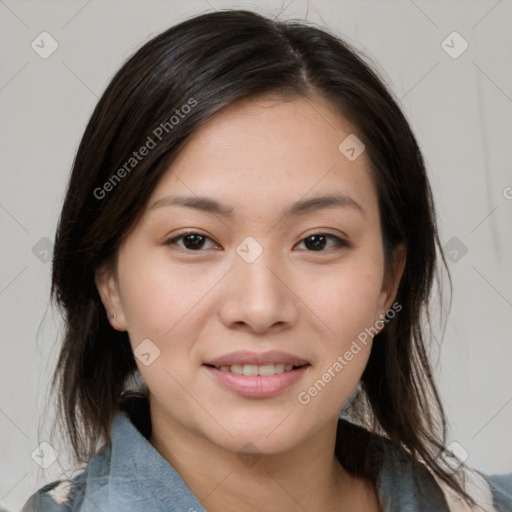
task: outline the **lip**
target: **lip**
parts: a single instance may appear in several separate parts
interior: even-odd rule
[[[256,352],[246,351],[236,351],[217,358],[206,361],[204,361],[204,365],[219,367],[224,366],[251,364],[255,365],[276,364],[280,363],[287,364],[294,366],[303,366],[308,364],[308,361],[291,354],[279,351]]]
[[[306,365],[294,369],[270,376],[248,376],[235,374],[227,371],[222,371],[212,366],[208,366],[204,365],[205,369],[211,374],[213,378],[225,388],[247,398],[267,398],[275,396],[299,381],[310,366],[307,362]]]
[[[241,396],[249,398],[267,398],[277,395],[300,380],[310,365],[308,361],[300,357],[280,351],[255,352],[251,351],[236,351],[204,362],[203,365],[210,375],[226,389],[234,392]],[[248,364],[261,366],[268,364],[278,364],[280,363],[297,367],[292,370],[269,376],[247,376],[219,370],[220,366],[244,365]]]

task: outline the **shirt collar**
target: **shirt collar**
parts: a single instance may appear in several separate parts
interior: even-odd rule
[[[125,501],[129,504],[133,504],[134,496],[136,500],[146,504],[142,508],[147,509],[147,500],[151,499],[162,506],[161,511],[189,511],[205,512],[204,508],[190,490],[176,470],[160,454],[134,424],[125,412],[119,411],[115,416],[111,432],[112,443],[111,448],[109,483],[111,487],[110,491],[109,502],[115,504],[116,510],[121,510],[120,504]]]
[[[109,471],[109,503],[115,504],[117,510],[121,504],[126,502],[126,510],[130,511],[129,505],[137,502],[147,504],[148,500],[152,500],[155,507],[162,506],[161,511],[186,511],[205,512],[204,508],[194,495],[174,468],[148,441],[151,430],[149,414],[149,406],[147,402],[136,412],[118,411],[114,419],[111,431],[111,447]],[[376,472],[376,486],[380,501],[384,512],[395,510],[414,512],[431,511],[450,512],[441,490],[425,467],[415,462],[402,450],[395,447],[387,440],[377,436],[372,442],[372,463],[377,465]],[[374,436],[360,427],[351,426],[356,429]],[[345,422],[340,420],[339,425]],[[341,442],[339,437],[337,444]]]

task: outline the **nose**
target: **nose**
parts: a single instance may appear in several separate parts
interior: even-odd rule
[[[299,299],[292,283],[287,282],[286,273],[268,251],[264,251],[255,261],[248,263],[243,258],[236,256],[232,269],[223,281],[224,288],[219,313],[222,322],[228,328],[236,328],[260,334],[287,329],[297,322],[299,314],[297,307]]]

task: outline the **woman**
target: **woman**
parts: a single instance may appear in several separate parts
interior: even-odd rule
[[[445,418],[428,362],[423,318],[440,257],[443,263],[432,196],[422,157],[408,123],[388,90],[351,47],[327,32],[304,23],[274,21],[251,12],[230,10],[197,16],[175,26],[145,44],[117,73],[99,102],[86,129],[76,157],[55,240],[52,294],[65,313],[66,333],[55,375],[61,414],[77,463],[86,463],[86,470],[67,482],[53,482],[30,497],[23,510],[181,511],[326,510],[390,511],[395,510],[511,510],[510,480],[471,471],[445,449]]]

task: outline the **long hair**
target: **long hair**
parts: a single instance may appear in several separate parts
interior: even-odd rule
[[[52,382],[52,390],[57,387],[58,415],[78,463],[94,457],[100,441],[108,441],[112,420],[127,395],[127,382],[138,372],[127,334],[111,329],[95,285],[94,274],[100,264],[113,261],[121,241],[136,224],[154,188],[186,142],[214,113],[238,101],[274,92],[286,98],[323,96],[358,129],[358,135],[365,145],[377,191],[387,279],[394,275],[392,251],[400,243],[406,244],[407,260],[396,298],[403,310],[375,337],[369,360],[361,380],[361,393],[350,409],[364,427],[389,439],[406,450],[470,503],[474,503],[450,469],[444,466],[439,455],[445,447],[446,429],[445,415],[432,375],[422,319],[428,314],[429,298],[440,262],[447,269],[439,240],[433,199],[422,155],[406,118],[386,86],[355,49],[331,33],[306,22],[273,20],[250,11],[228,10],[204,14],[183,21],[150,40],[128,59],[110,82],[92,114],[76,154],[56,234],[52,274],[52,297],[64,313],[65,335]],[[135,159],[133,151],[152,144],[145,158]]]

